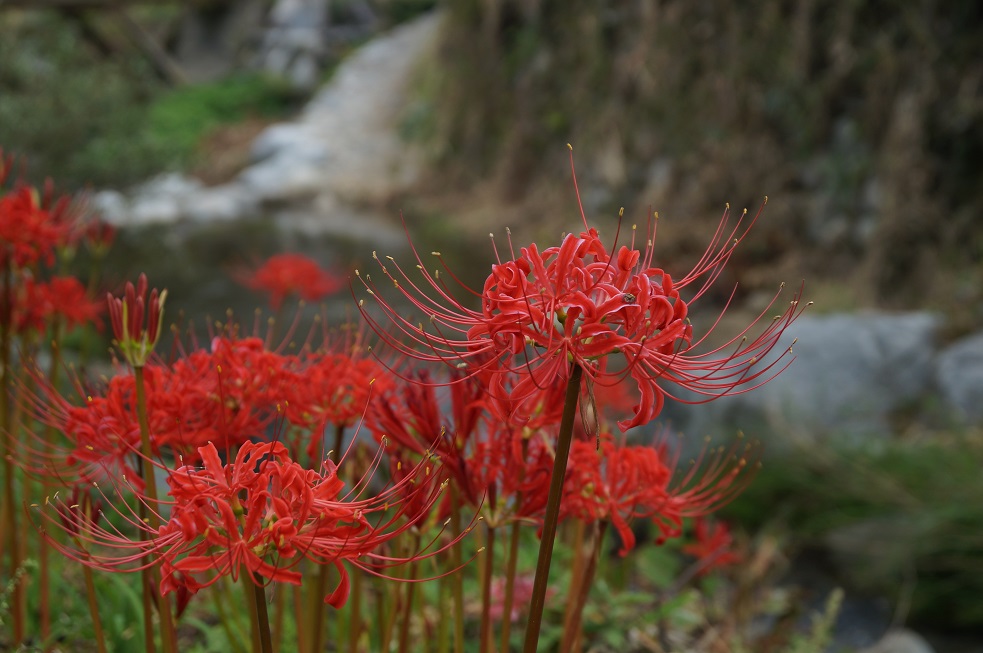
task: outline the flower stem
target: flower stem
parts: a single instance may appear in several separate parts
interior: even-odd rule
[[[583,376],[583,369],[578,363],[572,363],[565,398],[552,473],[543,527],[524,645],[523,653],[536,653],[541,628],[550,568],[559,515],[563,486],[572,439],[574,422]]]
[[[3,498],[5,521],[3,525],[7,538],[6,545],[9,550],[10,562],[9,566],[11,579],[16,579],[18,571],[21,567],[21,555],[18,532],[16,502],[14,491],[14,469],[12,460],[13,454],[8,444],[16,441],[10,438],[12,420],[9,390],[10,378],[9,371],[10,367],[13,308],[12,287],[12,264],[8,255],[3,272],[3,291],[0,309],[0,457],[3,461]],[[26,597],[22,579],[17,579],[13,587],[13,600],[10,609],[13,619],[13,643],[15,647],[23,641],[25,636]]]
[[[480,653],[488,653],[492,646],[493,636],[491,630],[491,618],[490,614],[491,602],[491,587],[494,570],[494,556],[495,528],[486,522],[486,541],[484,565],[482,576],[482,605],[480,635]],[[509,615],[505,614],[503,618],[507,621]]]
[[[573,557],[569,589],[567,593],[567,603],[564,614],[564,629],[571,618],[575,609],[578,584],[580,582],[587,555],[584,551],[584,540],[586,532],[586,523],[580,519],[576,519],[574,523],[574,529],[573,542],[571,546]]]
[[[462,561],[461,544],[459,543],[451,548],[451,566],[456,570],[451,577],[453,601],[454,605],[454,653],[463,653],[464,647],[464,613]],[[453,533],[460,533],[462,528],[460,512],[460,498],[456,486],[451,486],[451,529]]]
[[[321,645],[324,633],[324,627],[327,616],[324,606],[323,598],[327,593],[330,566],[326,564],[321,564],[318,569],[315,586],[307,597],[307,603],[310,639],[310,646],[309,650],[313,653],[321,650]]]
[[[409,564],[406,601],[403,607],[403,613],[400,627],[398,649],[399,653],[408,653],[410,649],[409,635],[417,582],[419,561],[414,558]],[[412,551],[415,552],[420,548],[421,533],[415,532]]]
[[[94,630],[95,641],[98,653],[107,653],[104,635],[95,590],[92,569],[87,565],[83,565],[83,570],[87,599]]]
[[[153,533],[157,533],[160,527],[158,500],[152,449],[150,439],[143,366],[134,366],[134,373],[136,396],[136,406],[141,436],[142,472],[147,498],[147,523]],[[169,597],[157,595],[155,599],[160,616],[161,637],[163,650],[167,653],[177,653],[175,631]],[[156,568],[148,567],[145,576],[149,591],[153,593],[158,584],[158,575]]]
[[[51,632],[50,585],[49,545],[45,537],[40,537],[38,545],[39,571],[40,617],[40,626],[41,640],[46,642],[50,640]],[[57,390],[58,382],[58,374],[61,364],[59,339],[60,331],[59,320],[55,319],[51,326],[51,364],[49,369],[48,382],[52,389]],[[43,445],[45,454],[49,456],[57,430],[52,424],[47,429]],[[43,476],[40,482],[41,496],[47,496],[47,482]],[[101,635],[101,624],[96,623],[97,643]],[[91,574],[89,567],[84,567],[87,573]],[[100,652],[105,653],[103,643]]]
[[[352,579],[352,594],[350,606],[351,611],[348,638],[348,647],[349,653],[358,653],[360,638],[362,630],[362,608],[361,608],[363,588],[362,589],[363,581],[360,571],[356,568],[351,571]]]
[[[561,653],[571,653],[579,649],[581,634],[583,612],[596,571],[602,544],[608,523],[606,520],[592,524],[592,543],[588,559],[580,565],[579,572],[572,580],[574,584],[570,592],[570,607],[565,618],[562,638],[560,648]],[[582,546],[577,551],[578,556],[582,555]]]
[[[512,524],[510,538],[508,560],[506,574],[506,582],[502,618],[500,651],[505,652],[510,651],[511,619],[514,596],[515,577],[517,570],[517,562],[520,539],[520,522],[516,519]]]
[[[240,577],[245,590],[247,605],[251,619],[252,643],[253,653],[273,653],[273,647],[266,601],[265,590],[259,577],[251,574]]]

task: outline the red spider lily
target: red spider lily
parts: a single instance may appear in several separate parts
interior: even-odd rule
[[[222,447],[234,447],[251,438],[264,438],[266,429],[277,415],[278,405],[286,394],[285,387],[299,384],[299,378],[292,370],[295,360],[265,350],[259,338],[240,339],[214,338],[210,350],[197,350],[168,366],[152,363],[144,367],[149,433],[152,451],[184,456],[190,463],[196,460],[198,448],[211,441]],[[69,484],[76,479],[104,482],[107,473],[134,477],[133,484],[140,487],[141,481],[137,476],[136,453],[140,445],[140,434],[136,411],[135,379],[133,374],[123,371],[110,379],[103,391],[79,392],[84,405],[74,405],[39,378],[35,379],[36,392],[25,388],[22,394],[27,414],[62,433],[69,444],[41,454],[35,452],[35,461],[23,463],[36,474],[58,477],[54,479]]]
[[[223,463],[214,444],[199,448],[200,466],[184,465],[168,472],[169,498],[160,503],[170,505],[169,515],[162,515],[160,529],[153,529],[131,509],[110,500],[120,519],[148,537],[139,540],[124,535],[123,526],[101,526],[61,500],[47,501],[48,510],[40,512],[45,523],[70,530],[85,549],[80,551],[51,539],[52,544],[68,556],[96,569],[136,571],[153,564],[162,564],[161,592],[182,591],[191,594],[227,575],[236,578],[245,572],[252,580],[300,584],[301,574],[294,568],[304,559],[335,566],[342,576],[338,586],[324,601],[340,608],[348,597],[348,576],[342,562],[347,562],[372,573],[405,561],[379,553],[377,548],[407,530],[420,517],[405,506],[420,503],[427,511],[438,498],[444,485],[433,482],[433,464],[428,460],[412,470],[405,478],[368,499],[359,498],[366,488],[341,496],[344,484],[338,479],[335,466],[327,459],[317,472],[292,461],[285,446],[278,442],[242,444],[232,462]],[[439,549],[414,552],[413,559],[429,557],[451,546],[446,544]],[[117,483],[111,492],[119,494],[126,489]]]
[[[239,275],[243,284],[252,289],[268,293],[270,304],[273,310],[278,310],[287,296],[295,294],[308,301],[316,301],[339,290],[344,285],[340,278],[324,270],[313,260],[305,256],[297,254],[281,254],[270,257],[261,267],[249,274]]]
[[[515,622],[519,620],[532,595],[533,585],[533,577],[528,574],[519,574],[514,578],[513,593],[513,599],[508,617],[511,622]],[[504,618],[506,583],[506,578],[494,578],[491,585],[491,593],[492,603],[490,609],[490,617],[495,620],[500,621]],[[550,597],[556,594],[556,588],[549,588],[546,594]]]
[[[461,382],[449,384],[449,412],[446,399],[438,396],[438,385],[426,371],[416,370],[411,381],[400,384],[374,401],[367,416],[367,423],[376,436],[390,438],[396,443],[396,450],[437,456],[464,503],[483,510],[488,521],[496,524],[515,518],[535,521],[542,518],[553,457],[552,430],[558,421],[556,404],[562,401],[562,393],[543,393],[544,398],[519,425],[504,418],[510,411],[507,396],[490,395],[479,377],[465,376]]]
[[[71,229],[69,200],[63,199],[46,208],[36,189],[26,186],[22,186],[0,197],[0,265],[11,264],[18,268],[29,267],[40,261],[50,265],[54,262],[54,251],[68,241]]]
[[[143,367],[159,338],[163,320],[163,306],[168,292],[153,289],[147,298],[148,284],[146,275],[141,273],[136,288],[131,282],[126,284],[124,296],[119,299],[107,293],[107,302],[116,343],[125,359],[134,367]],[[144,314],[146,310],[147,316],[146,327],[144,323]]]
[[[98,218],[90,220],[84,224],[82,231],[82,237],[85,243],[94,256],[99,257],[104,256],[114,241],[116,236],[116,228],[112,225]]]
[[[0,149],[0,187],[5,183],[12,168],[13,160],[13,155],[5,155],[2,147]]]
[[[744,489],[752,476],[753,467],[747,463],[751,448],[704,451],[688,472],[680,476],[677,472],[678,454],[671,454],[664,442],[654,446],[631,446],[616,443],[608,435],[602,439],[600,452],[593,442],[575,441],[572,445],[569,468],[564,485],[563,514],[590,521],[601,519],[611,521],[622,541],[621,555],[625,555],[635,547],[635,537],[630,527],[631,520],[640,519],[652,520],[660,530],[659,541],[681,536],[683,519],[706,515],[726,504]]]
[[[359,343],[339,352],[321,351],[297,358],[292,382],[284,384],[283,395],[286,419],[295,425],[304,427],[314,434],[320,434],[326,426],[331,425],[343,429],[353,426],[366,412],[371,396],[384,391],[392,384],[383,367],[373,359],[365,358],[365,350]],[[311,437],[307,446],[308,456],[314,457],[322,438]]]
[[[686,544],[683,548],[683,552],[696,558],[701,562],[700,574],[705,575],[716,568],[732,565],[741,561],[741,556],[736,552],[732,550],[733,539],[729,529],[724,522],[716,521],[711,521],[705,518],[695,519],[694,534],[695,541]]]
[[[104,307],[101,303],[93,302],[88,298],[86,289],[75,277],[55,277],[46,282],[36,282],[28,276],[16,294],[13,309],[13,323],[15,331],[19,333],[30,331],[41,333],[56,319],[69,328],[95,322],[97,327],[101,327],[98,317]]]
[[[746,392],[770,380],[787,365],[784,352],[774,360],[762,361],[778,342],[783,330],[800,314],[799,295],[756,337],[747,338],[753,324],[721,346],[697,354],[706,337],[694,341],[688,306],[708,290],[761,213],[748,220],[745,211],[733,225],[726,211],[703,257],[690,272],[676,279],[653,263],[656,220],[650,222],[644,250],[635,249],[634,228],[631,243],[610,254],[581,211],[584,231],[567,235],[560,245],[541,250],[535,243],[523,248],[509,260],[498,259],[480,292],[463,286],[468,294],[481,299],[481,310],[471,310],[458,301],[440,278],[440,269],[431,274],[414,248],[417,272],[412,277],[391,258],[380,270],[423,317],[420,322],[383,300],[369,275],[358,275],[368,291],[397,330],[395,336],[382,327],[359,302],[363,315],[386,342],[408,357],[468,368],[472,374],[497,365],[504,372],[522,372],[525,377],[510,390],[516,406],[557,379],[567,380],[573,363],[583,368],[588,383],[613,386],[629,375],[638,385],[640,397],[632,418],[618,423],[622,431],[648,422],[659,414],[666,395],[679,400],[659,382],[685,387],[703,397],[689,403],[701,403],[725,394]],[[621,366],[604,363],[615,354],[624,358]],[[778,299],[778,294],[754,323],[759,322]],[[680,292],[692,288],[691,296],[685,301]],[[424,329],[423,322],[432,323],[434,332]]]

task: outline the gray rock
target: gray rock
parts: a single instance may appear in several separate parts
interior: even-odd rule
[[[312,198],[325,183],[324,172],[318,166],[302,161],[283,156],[278,156],[249,167],[239,176],[238,181],[261,201],[281,203],[296,200]]]
[[[957,421],[970,424],[980,424],[983,420],[983,331],[956,342],[943,350],[938,356],[935,366],[935,381],[945,405],[950,408]]]
[[[131,199],[128,214],[128,222],[132,224],[148,224],[177,221],[185,215],[185,207],[188,199],[203,187],[200,181],[175,173],[169,173],[158,177],[138,187]]]
[[[668,403],[663,415],[681,430],[698,435],[721,432],[728,434],[739,428],[754,433],[761,431],[812,436],[832,434],[885,436],[891,432],[890,419],[893,412],[908,407],[927,393],[931,387],[936,334],[941,320],[933,314],[919,312],[904,314],[860,313],[802,317],[789,327],[770,358],[779,354],[796,339],[792,364],[774,380],[749,393],[724,397],[707,404],[691,406]],[[695,396],[680,392],[684,398]]]
[[[204,188],[192,194],[186,199],[184,214],[188,219],[199,222],[210,222],[229,221],[256,214],[259,202],[258,198],[250,189],[239,183],[231,183],[209,188]]]
[[[110,224],[117,226],[125,224],[128,217],[129,207],[129,203],[123,194],[114,190],[104,190],[94,193],[89,199],[89,204],[93,211],[100,215],[103,220]]]
[[[861,651],[861,653],[935,653],[935,649],[923,638],[913,631],[901,628],[889,631],[883,638],[874,645]]]

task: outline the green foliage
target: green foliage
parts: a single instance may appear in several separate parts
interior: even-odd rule
[[[241,75],[213,83],[174,89],[161,94],[147,109],[145,130],[148,138],[163,153],[168,155],[172,165],[185,165],[189,163],[199,141],[210,129],[254,116],[272,116],[280,114],[290,107],[295,95],[286,82],[260,75]]]
[[[913,442],[877,442],[858,447],[831,443],[808,445],[777,460],[767,461],[755,482],[727,511],[743,522],[762,525],[778,518],[787,523],[803,544],[825,541],[849,584],[867,590],[899,597],[910,590],[912,620],[969,627],[983,625],[983,608],[976,599],[983,590],[983,560],[980,553],[983,508],[977,498],[983,494],[983,479],[978,472],[983,462],[983,442],[978,435],[938,436]]]
[[[29,177],[50,176],[62,187],[121,186],[140,181],[168,169],[182,168],[192,162],[198,142],[210,129],[251,116],[277,116],[293,106],[296,98],[284,83],[257,75],[244,75],[209,84],[169,90],[157,82],[141,56],[104,58],[95,53],[71,24],[53,14],[33,13],[0,24],[0,127],[0,143],[6,151],[22,154],[27,162]]]
[[[21,153],[27,160],[29,174],[51,176],[63,187],[78,187],[87,183],[104,184],[118,179],[123,182],[135,181],[158,169],[151,144],[141,136],[141,104],[157,89],[148,70],[138,61],[106,61],[83,44],[77,32],[64,21],[51,14],[25,14],[22,21],[0,22],[0,105],[0,143],[7,151]]]

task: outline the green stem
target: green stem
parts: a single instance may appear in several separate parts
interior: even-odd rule
[[[582,366],[572,362],[566,393],[551,479],[543,527],[524,646],[523,653],[536,653],[541,629],[550,568],[569,453],[571,447],[574,422],[583,374]]]
[[[107,653],[104,635],[96,596],[92,571],[89,566],[83,564],[83,571],[87,597],[88,605],[93,624],[95,639],[98,653]]]
[[[490,609],[491,605],[491,583],[494,571],[494,556],[495,528],[486,521],[486,544],[484,553],[485,557],[482,576],[482,605],[480,635],[480,653],[487,653],[491,650],[492,641]],[[507,614],[502,617],[507,619]]]
[[[262,584],[262,579],[258,575],[248,574],[241,577],[244,588],[247,607],[250,616],[252,648],[253,653],[273,653],[272,638],[267,607],[265,590]]]
[[[297,644],[297,650],[302,653],[311,651],[307,645],[309,641],[307,636],[306,629],[307,622],[303,617],[305,613],[303,611],[303,595],[301,586],[293,585],[291,590],[295,620]]]
[[[454,653],[464,653],[464,612],[462,559],[461,544],[459,543],[451,548],[451,565],[456,570],[451,577],[454,608]],[[460,512],[459,494],[456,486],[451,485],[451,532],[460,533],[462,528]]]
[[[437,629],[437,642],[436,649],[437,653],[449,653],[450,647],[450,619],[442,618],[438,618]],[[450,581],[447,577],[442,577],[439,582],[438,605],[442,608],[447,603]]]
[[[349,628],[348,647],[349,653],[358,653],[362,627],[361,607],[363,590],[362,588],[363,580],[360,572],[357,568],[351,569],[352,580]]]
[[[152,594],[153,590],[153,578],[152,569],[148,567],[141,572],[141,601],[144,619],[144,649],[146,653],[156,653],[156,646],[154,637],[153,600]],[[142,520],[146,520],[146,506],[141,502],[139,505],[139,515]]]
[[[265,592],[264,588],[259,577],[254,577],[251,579],[247,579],[246,584],[252,586],[251,592],[253,596],[252,605],[254,612],[254,617],[258,632],[260,645],[262,653],[273,653],[272,639],[269,621]]]
[[[308,614],[310,641],[309,652],[316,653],[321,650],[325,623],[328,617],[324,602],[327,592],[330,568],[328,564],[320,564],[314,589],[308,596]]]
[[[143,366],[134,366],[137,413],[141,436],[142,466],[142,474],[146,490],[147,508],[147,523],[153,533],[157,533],[160,527],[158,499],[152,449],[150,439]],[[161,619],[160,623],[162,646],[166,653],[177,653],[175,630],[169,597],[159,595],[154,597]],[[148,567],[146,572],[151,592],[159,585],[159,579],[156,567]],[[151,535],[145,534],[148,540]]]
[[[412,614],[419,567],[418,560],[412,560],[409,565],[406,601],[403,607],[403,614],[400,626],[398,649],[399,653],[408,653],[410,649],[409,638],[410,625]],[[420,546],[421,535],[418,531],[414,536],[413,547],[412,551],[415,552]]]
[[[506,653],[510,650],[511,624],[511,618],[514,596],[514,589],[520,538],[520,522],[516,519],[512,524],[510,539],[503,610],[500,651]]]

